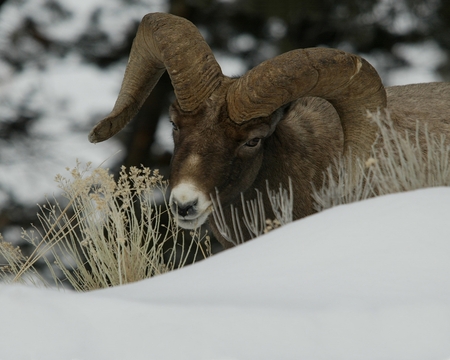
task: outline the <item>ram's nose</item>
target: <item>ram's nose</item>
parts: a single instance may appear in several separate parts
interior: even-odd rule
[[[181,183],[173,187],[170,198],[170,209],[176,220],[179,226],[184,228],[193,229],[203,224],[208,217],[211,211],[211,202],[208,197],[195,186],[189,183]]]
[[[173,214],[176,214],[182,217],[190,217],[195,216],[196,212],[196,207],[198,203],[198,199],[193,200],[186,203],[184,203],[178,202],[176,198],[175,198],[171,204],[171,210]]]

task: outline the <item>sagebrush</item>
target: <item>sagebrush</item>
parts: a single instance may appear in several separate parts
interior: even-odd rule
[[[52,278],[57,286],[61,285],[59,278],[55,272],[58,268],[74,288],[81,291],[96,289],[128,283],[164,273],[185,265],[188,257],[196,257],[200,251],[202,257],[210,256],[210,240],[208,235],[192,232],[193,241],[187,241],[174,222],[167,205],[165,195],[168,184],[158,172],[145,168],[132,167],[128,172],[123,167],[116,182],[107,169],[97,168],[92,170],[89,164],[83,170],[78,163],[70,172],[70,179],[59,175],[55,178],[62,191],[62,195],[68,202],[64,208],[54,199],[41,207],[38,215],[43,233],[36,226],[34,231],[23,232],[22,237],[35,246],[34,252],[28,257],[21,256],[20,250],[2,241],[0,245],[0,249],[8,264],[1,268],[3,275],[13,281],[30,282],[45,281],[32,265],[39,259],[44,259],[53,274]],[[53,258],[57,268],[53,267]]]
[[[445,136],[429,133],[426,125],[417,123],[415,133],[402,132],[396,129],[388,113],[379,112],[375,114],[368,113],[369,120],[374,122],[379,128],[379,137],[372,147],[371,156],[367,159],[353,163],[345,159],[339,159],[335,165],[329,168],[324,180],[324,186],[320,189],[315,189],[313,195],[316,210],[320,211],[335,206],[363,200],[376,196],[438,186],[450,186],[450,146]],[[354,178],[349,174],[358,174]]]

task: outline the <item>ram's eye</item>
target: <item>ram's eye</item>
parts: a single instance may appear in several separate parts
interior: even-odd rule
[[[260,143],[261,139],[262,138],[254,138],[245,143],[246,146],[249,147],[255,147]]]
[[[172,121],[170,121],[172,125],[174,131],[178,130],[178,126]]]

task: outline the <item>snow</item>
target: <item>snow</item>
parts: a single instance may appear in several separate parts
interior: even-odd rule
[[[410,44],[398,44],[393,47],[393,52],[406,62],[406,66],[395,69],[390,72],[389,79],[389,84],[402,85],[426,82],[442,81],[442,77],[438,73],[437,69],[447,62],[447,56],[444,50],[443,51],[435,41],[429,40],[422,43],[412,45]]]
[[[258,359],[396,359],[450,359],[450,229],[447,222],[450,209],[450,188],[435,188],[381,197],[358,203],[337,207],[298,221],[245,244],[188,267],[134,284],[82,294],[14,285],[0,285],[0,316],[3,328],[0,359],[196,359],[225,360]]]

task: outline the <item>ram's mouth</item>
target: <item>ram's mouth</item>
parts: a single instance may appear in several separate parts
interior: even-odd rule
[[[205,223],[212,210],[212,202],[205,193],[199,190],[199,188],[190,182],[182,182],[173,188],[171,193],[169,202],[171,211],[178,226],[179,226],[185,229],[196,229]]]
[[[196,214],[196,216],[185,216],[183,217],[177,214],[173,214],[176,222],[179,227],[186,229],[192,230],[196,229],[205,223],[212,211],[212,207],[208,207],[206,210],[199,214]]]

